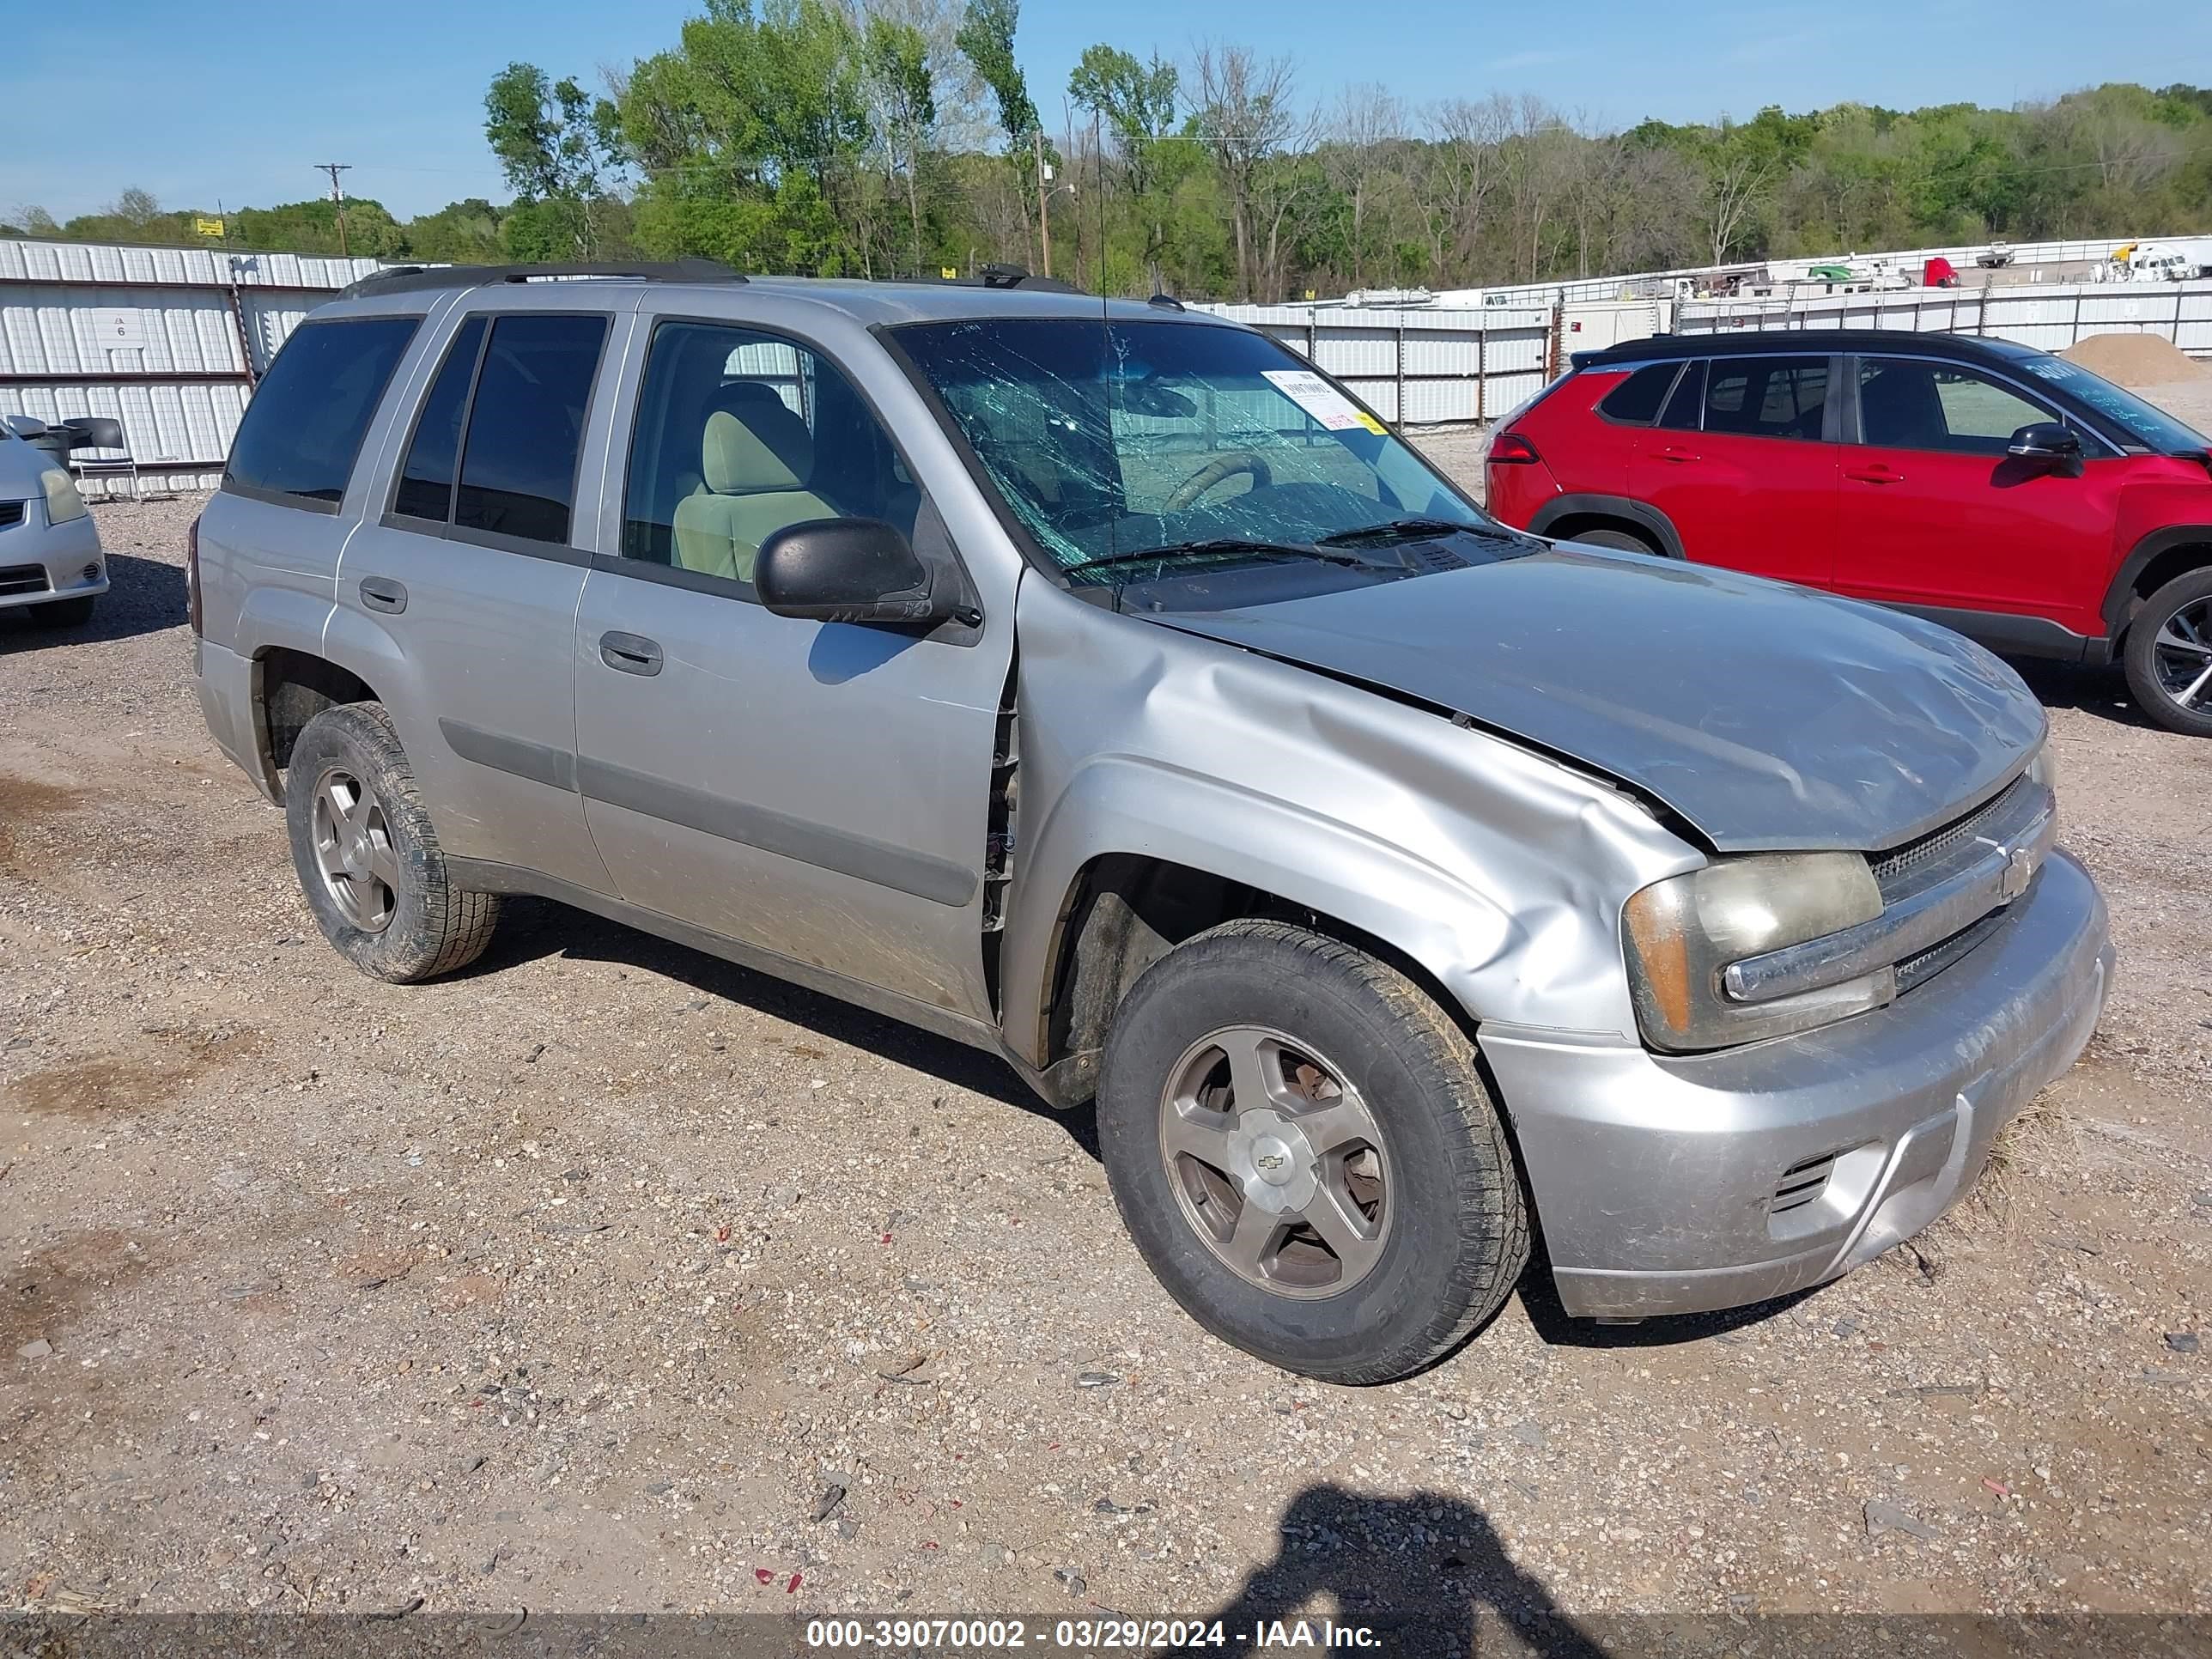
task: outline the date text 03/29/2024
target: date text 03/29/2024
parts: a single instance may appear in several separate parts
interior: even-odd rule
[[[1314,1650],[1379,1650],[1382,1643],[1371,1627],[1324,1620],[1273,1620],[1258,1621],[1251,1630],[1229,1630],[1223,1621],[1098,1618],[1030,1621],[1016,1618],[974,1620],[810,1620],[804,1633],[808,1649],[874,1650],[898,1653],[1000,1653],[1036,1649],[1051,1651],[1199,1651],[1235,1645],[1239,1651]]]

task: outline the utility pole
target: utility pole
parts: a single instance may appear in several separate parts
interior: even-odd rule
[[[1042,270],[1041,274],[1049,278],[1052,273],[1048,205],[1048,177],[1041,123],[1032,132],[1036,180],[1037,202]]]
[[[313,164],[315,169],[327,173],[331,179],[331,197],[335,207],[340,258],[349,257],[343,210],[344,198],[339,176],[343,171],[350,170],[350,164]]]

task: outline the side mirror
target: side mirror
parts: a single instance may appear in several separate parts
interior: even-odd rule
[[[914,624],[936,621],[951,615],[951,602],[933,592],[931,575],[901,532],[882,520],[861,518],[812,520],[774,532],[760,546],[754,570],[754,586],[765,609],[781,616],[830,622]]]
[[[0,421],[0,425],[18,437],[28,441],[42,436],[47,430],[46,424],[36,418],[24,414],[9,415]]]
[[[2006,451],[2010,457],[2057,468],[2078,464],[2082,459],[2082,446],[2077,434],[2058,422],[2038,422],[2021,427],[2013,434]]]

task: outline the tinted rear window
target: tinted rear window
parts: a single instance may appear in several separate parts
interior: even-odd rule
[[[1690,362],[1670,397],[1657,424],[1670,429],[1696,430],[1700,427],[1707,366],[1703,361]]]
[[[241,490],[334,512],[340,501],[368,424],[419,320],[413,318],[373,318],[307,323],[296,329],[256,390],[232,446],[224,481]]]
[[[469,418],[453,521],[456,526],[544,542],[567,543],[586,409],[607,327],[604,316],[508,314],[496,319],[482,363]]]
[[[418,416],[392,509],[397,514],[440,521],[448,519],[455,462],[459,453],[461,428],[485,326],[483,317],[471,317],[458,332]]]
[[[1705,428],[1707,432],[1818,441],[1821,434],[1829,364],[1825,356],[1714,361],[1710,366],[1706,392]]]
[[[1633,372],[1604,398],[1599,404],[1600,410],[1611,420],[1626,424],[1649,425],[1655,418],[1681,366],[1678,362],[1652,363]]]

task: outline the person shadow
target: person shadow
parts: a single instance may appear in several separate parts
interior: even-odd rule
[[[1605,1651],[1560,1609],[1543,1584],[1513,1562],[1484,1513],[1457,1497],[1427,1491],[1397,1498],[1364,1497],[1322,1483],[1301,1491],[1283,1515],[1276,1556],[1252,1570],[1237,1594],[1210,1617],[1220,1620],[1224,1645],[1206,1650],[1226,1659],[1313,1650],[1330,1645],[1323,1620],[1333,1620],[1336,1632],[1364,1626],[1373,1634],[1366,1644],[1339,1640],[1346,1650],[1458,1659],[1482,1651],[1516,1651],[1552,1659],[1604,1659]],[[1308,1626],[1303,1641],[1297,1626],[1302,1618]]]

